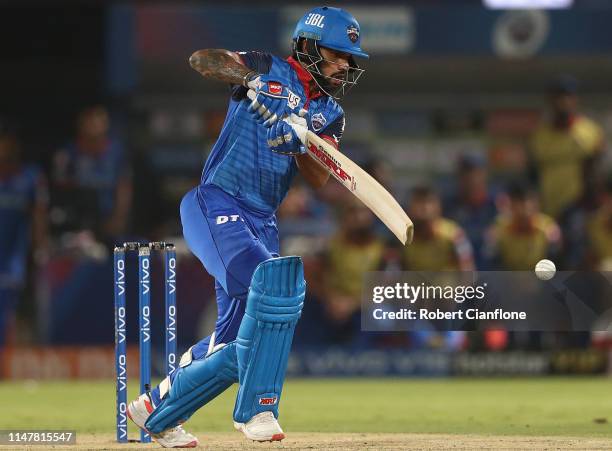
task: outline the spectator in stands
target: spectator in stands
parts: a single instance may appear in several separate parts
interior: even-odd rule
[[[497,214],[494,196],[489,189],[485,156],[474,154],[465,154],[458,160],[457,177],[458,184],[456,192],[447,200],[445,210],[449,218],[457,222],[465,231],[474,251],[475,264],[478,269],[486,269],[486,260],[484,256],[484,238],[486,231],[492,224]]]
[[[340,227],[337,233],[331,240],[324,258],[324,262],[322,274],[324,284],[323,305],[327,322],[338,332],[338,339],[347,338],[359,330],[359,316],[361,301],[361,294],[363,279],[366,272],[375,270],[380,267],[385,246],[382,240],[375,235],[373,227],[374,217],[370,210],[353,197],[340,212]]]
[[[550,114],[536,130],[531,138],[531,156],[541,195],[542,211],[556,219],[560,219],[566,209],[579,200],[592,195],[591,182],[595,162],[603,149],[603,132],[599,125],[579,112],[579,101],[577,93],[578,82],[572,77],[563,75],[554,83],[550,92]]]
[[[487,254],[490,259],[490,266],[495,269],[520,271],[533,269],[538,261],[545,258],[555,261],[561,245],[561,232],[554,219],[540,212],[535,193],[525,184],[520,182],[515,182],[510,184],[507,190],[508,204],[508,211],[499,215],[492,227],[488,232]]]
[[[30,252],[33,248],[37,262],[43,261],[47,253],[47,187],[43,176],[37,167],[25,164],[21,161],[19,144],[15,134],[0,122],[0,257],[0,319],[0,349],[8,338],[9,332],[13,330],[15,311],[17,303],[26,284],[28,263]]]
[[[405,269],[413,271],[466,271],[474,269],[474,264],[472,248],[462,228],[453,221],[441,216],[441,202],[439,197],[432,187],[425,185],[418,185],[411,190],[409,209],[408,212],[414,222],[415,232],[413,243],[403,249],[403,261]],[[464,344],[465,334],[461,332],[445,332],[432,329],[415,331],[409,333],[411,347],[418,349],[422,348],[455,350],[460,349]],[[449,280],[445,283],[453,283]]]
[[[110,135],[110,122],[107,110],[99,105],[84,109],[78,116],[76,138],[54,155],[52,171],[52,220],[60,231],[92,231],[99,240],[115,238],[125,232],[132,199],[132,186],[130,170],[122,143]]]
[[[393,193],[394,192],[393,185],[393,173],[392,169],[389,164],[385,159],[379,158],[373,158],[368,160],[362,168],[389,191]]]
[[[594,249],[594,241],[599,241],[606,235],[601,233],[603,223],[597,221],[596,217],[601,217],[602,212],[606,210],[605,204],[608,202],[610,181],[606,179],[605,175],[598,172],[592,181],[594,195],[589,199],[582,198],[568,208],[559,220],[563,238],[563,244],[559,262],[565,270],[594,269],[602,262],[599,257],[606,252]],[[594,234],[594,228],[601,231]],[[596,227],[593,222],[599,222]]]
[[[562,235],[559,227],[553,218],[540,212],[537,196],[529,184],[522,182],[513,182],[508,185],[505,195],[505,207],[487,234],[487,253],[491,260],[490,267],[497,270],[520,271],[533,271],[538,261],[547,257],[558,264],[562,241]],[[498,329],[486,331],[484,337],[487,348],[491,350],[491,338],[495,338],[494,343],[510,348],[537,350],[543,349],[555,340],[572,339],[567,333],[558,334],[550,332],[522,331],[506,332]],[[522,289],[537,290],[537,285]],[[539,314],[546,315],[545,310]],[[503,339],[505,332],[507,340]]]
[[[298,182],[295,186],[290,189],[278,210],[279,219],[284,218],[285,220],[300,219],[308,218],[313,216],[310,207],[312,200],[309,192],[304,184]]]
[[[335,231],[336,225],[331,214],[327,214],[327,208],[319,202],[313,194],[312,190],[305,185],[299,178],[290,189],[277,212],[279,235],[282,253],[306,256],[320,251]]]
[[[606,187],[601,206],[596,210],[588,222],[586,233],[587,233],[587,255],[586,259],[587,267],[594,270],[605,271],[612,271],[612,175],[607,180]]]
[[[474,264],[472,248],[462,228],[456,223],[441,216],[441,203],[438,195],[430,186],[420,185],[412,188],[408,214],[413,219],[415,232],[413,243],[404,249],[404,265],[407,270],[433,271],[456,270],[474,270]]]

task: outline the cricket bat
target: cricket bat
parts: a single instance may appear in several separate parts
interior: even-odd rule
[[[412,221],[392,195],[370,175],[332,145],[312,132],[302,125],[294,123],[289,117],[284,119],[291,126],[307,151],[308,155],[329,171],[332,176],[351,192],[371,210],[404,245],[412,243],[414,228]],[[255,93],[252,89],[247,94],[252,101],[255,97]]]

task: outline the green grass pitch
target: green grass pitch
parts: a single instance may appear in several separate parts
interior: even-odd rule
[[[422,433],[494,435],[612,437],[612,379],[577,377],[576,378],[456,379],[291,379],[286,382],[280,412],[280,420],[284,430],[297,432]],[[25,428],[76,429],[79,434],[115,433],[115,395],[113,381],[30,382],[0,382],[0,429]],[[232,410],[236,391],[235,386],[195,414],[187,427],[197,431],[232,432]],[[137,393],[136,383],[130,385],[130,399]],[[130,424],[130,431],[136,428]]]

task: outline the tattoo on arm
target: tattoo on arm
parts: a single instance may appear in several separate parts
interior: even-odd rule
[[[189,62],[192,68],[197,71],[203,76],[213,78],[217,80],[234,84],[242,84],[245,75],[253,71],[236,60],[231,52],[223,49],[204,49],[196,51],[190,58]]]

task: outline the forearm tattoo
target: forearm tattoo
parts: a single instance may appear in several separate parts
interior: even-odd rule
[[[252,72],[249,68],[236,61],[227,50],[219,49],[204,49],[196,52],[190,57],[189,62],[192,68],[204,76],[213,78],[225,82],[236,84],[242,84],[244,78],[247,73]]]

